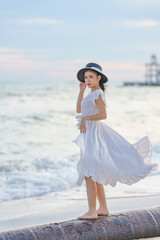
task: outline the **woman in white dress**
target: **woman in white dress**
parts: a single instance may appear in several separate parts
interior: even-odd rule
[[[123,137],[104,122],[99,121],[107,118],[107,114],[106,110],[107,106],[104,93],[104,83],[108,81],[108,78],[102,73],[102,69],[100,65],[95,63],[88,63],[85,68],[78,70],[77,77],[80,82],[80,90],[77,101],[76,109],[77,113],[81,113],[81,115],[77,115],[78,123],[77,125],[80,130],[80,133],[77,138],[72,141],[80,147],[80,159],[77,165],[78,179],[76,184],[80,186],[85,178],[89,209],[86,213],[81,216],[77,217],[77,219],[97,219],[99,215],[109,215],[109,211],[107,207],[106,199],[103,185],[110,184],[113,188],[118,181],[124,184],[132,185],[147,176],[151,170],[157,169],[158,165],[154,163],[151,163],[152,146],[148,136],[145,136],[137,142],[133,144],[130,143]],[[86,86],[91,87],[91,91],[84,99],[83,97]],[[100,207],[96,211],[96,197],[98,197]]]

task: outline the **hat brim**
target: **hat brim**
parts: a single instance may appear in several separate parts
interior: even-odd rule
[[[91,70],[97,72],[101,75],[101,79],[103,82],[104,83],[108,81],[108,79],[102,72],[95,70],[94,70],[90,68],[84,67],[86,68],[82,68],[82,69],[78,71],[77,76],[78,80],[82,82],[85,82],[84,78],[84,74],[86,70]]]

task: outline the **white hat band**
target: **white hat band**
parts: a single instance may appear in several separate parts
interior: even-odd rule
[[[98,68],[94,67],[88,67],[97,71],[101,71],[100,72],[102,71]]]

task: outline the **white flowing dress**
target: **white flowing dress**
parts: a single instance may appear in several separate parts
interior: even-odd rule
[[[80,150],[80,159],[77,164],[78,180],[77,178],[76,184],[80,186],[83,182],[84,176],[89,177],[94,181],[105,185],[110,184],[113,188],[118,181],[123,184],[131,185],[137,182],[147,176],[151,170],[156,170],[159,165],[155,163],[151,163],[152,147],[151,143],[148,137],[149,136],[145,136],[138,141],[132,144],[101,120],[86,120],[86,132],[80,134],[72,141],[79,146]],[[102,89],[97,89],[88,94],[81,102],[81,115],[77,115],[78,122],[76,126],[80,129],[80,125],[81,119],[84,116],[98,114],[98,109],[96,105],[95,100],[101,95],[106,107],[107,106],[104,93]]]

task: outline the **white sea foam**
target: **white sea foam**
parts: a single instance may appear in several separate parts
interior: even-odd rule
[[[76,113],[76,102],[79,89],[77,82],[74,83],[62,82],[60,83],[36,83],[31,84],[23,83],[0,83],[0,148],[0,201],[4,201],[48,194],[61,194],[61,198],[79,199],[86,198],[85,181],[81,187],[76,187],[77,174],[76,165],[79,159],[79,149],[72,141],[80,132],[77,130],[75,117]],[[152,171],[148,177],[133,185],[129,186],[118,183],[114,189],[110,186],[105,186],[106,195],[109,197],[132,196],[155,194],[160,194],[160,132],[159,128],[160,112],[159,98],[160,94],[160,89],[153,87],[124,87],[108,84],[105,94],[107,105],[107,118],[104,122],[124,136],[129,142],[133,143],[147,134],[152,143],[153,149],[152,161],[158,163],[159,167],[156,171]],[[91,90],[86,89],[85,95]],[[75,196],[75,188],[77,194]]]

